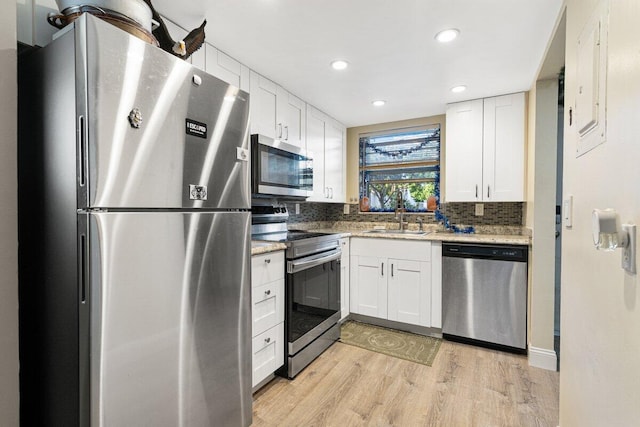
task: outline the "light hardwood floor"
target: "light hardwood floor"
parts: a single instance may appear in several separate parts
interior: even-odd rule
[[[559,373],[529,367],[526,357],[467,345],[443,341],[432,368],[340,343],[336,343],[291,381],[278,377],[254,395],[253,426],[484,426],[547,426],[554,427],[558,425]]]

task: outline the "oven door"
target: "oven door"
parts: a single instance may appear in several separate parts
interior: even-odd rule
[[[259,196],[286,196],[300,198],[305,198],[310,196],[313,190],[313,176],[312,159],[304,149],[269,138],[262,135],[252,135],[252,194]]]
[[[287,289],[286,303],[288,354],[293,355],[309,344],[337,322],[340,317],[340,261],[341,253],[339,249],[287,262],[287,277],[286,281]]]

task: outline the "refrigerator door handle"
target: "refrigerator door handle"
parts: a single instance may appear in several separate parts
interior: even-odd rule
[[[86,301],[86,287],[87,279],[86,281],[87,271],[87,253],[86,255],[87,247],[87,240],[85,234],[80,234],[80,259],[79,266],[80,298],[80,302],[84,304]]]
[[[78,116],[78,142],[79,166],[78,164],[79,172],[79,186],[83,188],[86,184],[86,172],[88,168],[87,161],[87,151],[86,124],[84,116]]]

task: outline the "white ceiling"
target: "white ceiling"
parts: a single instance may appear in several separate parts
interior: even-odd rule
[[[350,127],[441,114],[445,112],[445,103],[528,90],[532,85],[561,7],[561,0],[165,0],[152,0],[158,11],[188,30],[196,27],[206,16],[206,41]],[[461,31],[459,38],[448,44],[440,44],[433,38],[437,31],[455,27]],[[345,59],[351,64],[347,70],[339,72],[330,68],[329,63],[336,58]],[[460,94],[450,93],[450,87],[466,84],[468,90]],[[371,100],[384,99],[388,103],[383,107],[372,107]]]

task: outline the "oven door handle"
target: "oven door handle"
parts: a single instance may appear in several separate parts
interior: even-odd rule
[[[287,261],[287,273],[292,274],[309,269],[322,264],[341,258],[341,250],[342,249],[338,248],[327,253],[306,257],[298,260],[292,261]]]

